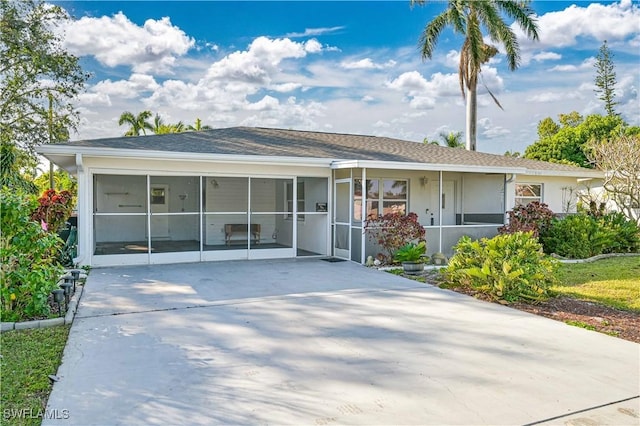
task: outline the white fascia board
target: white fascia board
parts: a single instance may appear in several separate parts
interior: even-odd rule
[[[513,173],[518,174],[526,172],[526,168],[501,167],[494,167],[470,165],[462,165],[444,164],[412,162],[413,163],[396,162],[374,161],[368,160],[364,161],[360,160],[344,160],[331,163],[331,169],[360,168],[387,169],[414,171],[438,171],[461,172],[511,174]]]
[[[526,169],[525,175],[532,176],[568,177],[583,178],[604,178],[604,173],[600,171],[587,169],[572,171],[568,171],[560,170],[556,171],[552,170],[538,170]]]
[[[323,158],[290,157],[270,156],[193,153],[146,150],[136,150],[109,148],[75,147],[60,145],[42,145],[36,151],[44,156],[71,155],[81,154],[86,157],[147,159],[148,160],[170,160],[193,161],[206,161],[230,163],[254,164],[289,165],[312,167],[329,167],[335,159]]]

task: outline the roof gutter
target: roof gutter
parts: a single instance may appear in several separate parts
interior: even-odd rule
[[[526,169],[517,167],[480,166],[474,165],[463,165],[416,162],[411,163],[401,162],[371,161],[370,160],[339,160],[331,163],[331,169],[360,168],[374,168],[383,169],[406,170],[435,171],[464,172],[487,173],[500,173],[498,174],[509,173],[514,174],[525,173]]]
[[[213,161],[231,163],[254,164],[283,164],[316,167],[329,167],[335,159],[323,158],[291,157],[277,157],[257,155],[221,154],[193,153],[147,150],[138,150],[105,148],[73,147],[72,153],[66,145],[43,145],[37,148],[37,152],[45,156],[66,155],[66,156],[79,155],[87,157],[95,156],[100,157],[125,158],[159,160],[205,161]]]

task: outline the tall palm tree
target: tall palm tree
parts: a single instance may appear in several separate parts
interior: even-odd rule
[[[152,126],[147,120],[152,117],[151,111],[145,110],[136,115],[128,111],[123,112],[120,117],[118,122],[120,126],[127,124],[131,127],[128,129],[124,136],[139,136],[141,131],[146,136],[146,130],[152,130]]]
[[[195,131],[208,130],[212,129],[212,127],[208,125],[202,125],[202,122],[200,118],[196,118],[194,125],[188,125],[186,129],[188,130],[186,131]]]
[[[523,30],[529,39],[538,40],[538,29],[533,9],[529,7],[530,0],[448,0],[448,8],[426,25],[420,38],[422,59],[431,59],[441,32],[450,25],[454,32],[464,35],[465,39],[460,52],[459,75],[460,88],[466,101],[466,149],[476,151],[477,97],[477,85],[482,65],[498,53],[497,47],[484,43],[482,29],[487,30],[490,42],[503,44],[509,68],[512,72],[520,65],[520,49],[515,33],[505,21],[503,16],[513,19]],[[426,0],[411,0],[411,4],[425,5]]]

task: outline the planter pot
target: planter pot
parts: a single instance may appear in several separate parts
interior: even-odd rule
[[[424,270],[424,264],[421,262],[402,262],[403,269],[406,274],[415,275],[422,273]]]

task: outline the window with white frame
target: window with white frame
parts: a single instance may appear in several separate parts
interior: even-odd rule
[[[304,220],[304,214],[299,214],[305,211],[305,199],[304,182],[298,181],[297,184],[297,202],[298,220]],[[293,201],[294,197],[293,192],[293,183],[289,181],[286,185],[286,209],[287,213],[286,218],[291,220],[293,217]]]
[[[366,219],[372,219],[388,213],[398,212],[403,214],[407,214],[408,196],[408,180],[404,179],[367,179],[366,184]],[[354,179],[354,220],[358,221],[362,221],[362,196],[363,192],[362,179]]]
[[[515,185],[515,206],[525,206],[531,202],[535,201],[542,202],[542,184],[534,183],[520,183]]]

